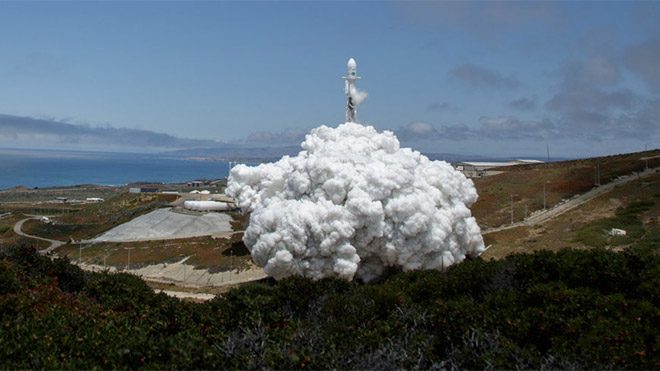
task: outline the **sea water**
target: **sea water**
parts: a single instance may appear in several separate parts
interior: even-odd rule
[[[229,164],[225,161],[184,159],[155,154],[137,154],[69,151],[0,149],[0,190],[18,186],[24,186],[29,188],[77,185],[82,184],[111,185],[123,185],[135,182],[173,183],[190,181],[197,179],[215,179],[228,177]]]

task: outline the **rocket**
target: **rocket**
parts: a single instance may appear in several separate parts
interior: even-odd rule
[[[357,102],[355,102],[354,97],[356,93],[356,89],[355,84],[356,80],[361,79],[357,75],[357,65],[356,61],[352,58],[350,58],[347,63],[347,75],[342,77],[345,81],[345,95],[347,96],[346,117],[346,122],[356,122],[357,118]]]

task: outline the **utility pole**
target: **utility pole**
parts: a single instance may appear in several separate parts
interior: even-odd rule
[[[514,194],[511,194],[510,201],[510,216],[511,224],[515,223],[514,222],[514,213],[513,202]]]
[[[600,186],[600,165],[598,161],[597,164],[595,168],[595,186]]]
[[[547,185],[551,182],[546,180],[543,184],[543,209],[546,210],[547,208],[547,190],[546,192]]]
[[[549,149],[549,145],[548,143],[546,147],[547,155],[547,162],[551,161],[550,160]]]
[[[130,270],[130,262],[131,250],[135,248],[133,247],[129,247],[131,248],[125,247],[124,250],[125,248],[128,252],[127,259],[127,266],[126,270]]]

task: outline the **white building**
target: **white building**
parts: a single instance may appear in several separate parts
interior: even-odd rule
[[[526,164],[535,164],[544,163],[543,161],[527,159],[518,159],[518,160],[502,162],[461,162],[456,165],[456,169],[463,172],[466,176],[470,177],[483,176],[487,175],[487,172],[490,171],[497,170],[497,168]]]

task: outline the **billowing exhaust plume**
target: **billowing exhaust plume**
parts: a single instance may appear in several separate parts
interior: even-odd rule
[[[252,167],[238,165],[231,170],[226,193],[237,199],[240,207],[251,214],[244,240],[256,264],[263,267],[266,273],[278,280],[295,274],[316,279],[333,276],[350,280],[357,277],[367,281],[379,276],[386,267],[399,267],[404,270],[425,269],[442,269],[461,261],[468,255],[478,256],[485,249],[480,230],[469,209],[478,197],[472,181],[443,161],[432,161],[418,152],[407,148],[401,148],[398,139],[389,131],[379,133],[373,127],[347,122],[335,128],[323,126],[313,129],[302,144],[302,151],[295,157],[286,156],[276,162]]]
[[[367,98],[368,94],[367,92],[359,89],[353,85],[349,88],[349,95],[352,99],[353,102],[356,106],[359,105]]]

